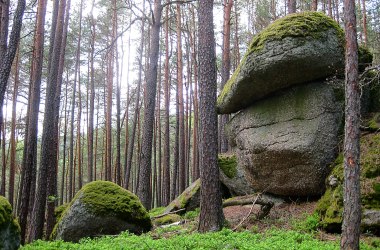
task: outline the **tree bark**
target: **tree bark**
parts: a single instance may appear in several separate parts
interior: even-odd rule
[[[19,74],[19,51],[18,49],[14,65],[14,72],[15,70],[14,76],[15,80],[14,81],[14,86],[12,102],[12,113],[10,142],[11,146],[10,162],[9,179],[9,186],[8,199],[12,207],[14,207],[14,188],[15,182],[16,160],[16,147],[17,147],[15,135],[16,131],[16,111],[17,101],[18,89],[20,81]]]
[[[178,148],[179,156],[178,160],[179,180],[178,178],[179,186],[179,193],[181,193],[185,190],[186,186],[185,161],[185,139],[184,116],[184,111],[183,74],[182,44],[181,23],[181,11],[180,4],[177,4],[176,7],[177,29],[177,78],[178,104],[177,102],[178,107],[179,133],[179,141]]]
[[[152,20],[153,21],[152,25],[150,41],[151,45],[149,67],[147,72],[146,93],[146,107],[144,111],[144,118],[142,138],[142,147],[141,164],[139,170],[139,179],[137,191],[137,195],[140,199],[145,208],[150,209],[150,206],[152,197],[150,185],[151,170],[152,150],[153,125],[154,119],[154,112],[156,96],[157,80],[157,69],[159,50],[159,38],[161,22],[161,17],[162,9],[161,0],[155,0]]]
[[[295,13],[296,11],[296,0],[287,0],[288,14]]]
[[[222,207],[222,201],[219,178],[219,168],[217,164],[217,150],[218,150],[217,135],[216,93],[217,87],[216,80],[216,65],[215,44],[213,26],[213,0],[205,0],[199,2],[199,19],[198,23],[199,27],[199,47],[198,51],[199,55],[199,71],[200,93],[201,138],[201,198],[200,205],[201,209],[198,229],[200,232],[217,231],[222,228],[224,219]]]
[[[28,212],[29,207],[33,204],[37,163],[37,147],[38,125],[38,120],[40,99],[43,58],[44,44],[44,37],[45,33],[44,29],[47,0],[39,0],[38,5],[34,38],[31,74],[30,81],[28,106],[26,126],[22,167],[21,183],[19,197],[19,206],[18,213],[21,230],[21,240],[24,244],[27,230]]]
[[[59,85],[58,80],[58,71],[62,45],[64,16],[66,4],[66,0],[61,0],[59,6],[59,10],[57,18],[57,26],[55,27],[55,34],[54,43],[49,72],[47,84],[45,110],[41,148],[41,159],[39,171],[37,191],[32,215],[31,224],[33,229],[30,233],[30,241],[41,239],[43,235],[44,222],[46,206],[49,196],[47,191],[49,182],[53,182],[54,177],[52,174],[51,170],[57,168],[57,131],[58,127],[56,123],[57,119],[56,118],[57,113],[56,108],[56,97],[57,89]],[[56,197],[49,197],[54,199]]]
[[[170,159],[170,126],[169,122],[170,102],[170,98],[169,67],[169,22],[165,22],[165,51],[164,74],[164,139],[163,162],[163,194],[162,205],[167,206],[170,202]],[[167,20],[169,16],[169,8],[166,8],[165,16]]]
[[[341,244],[341,249],[359,249],[360,224],[361,220],[360,185],[360,131],[359,127],[360,123],[360,89],[358,75],[358,53],[355,8],[355,0],[344,0],[344,7],[345,30],[346,42],[346,88],[345,95],[346,99],[345,110],[345,128],[344,151],[344,182],[343,197],[344,205],[342,231]]]
[[[230,57],[230,44],[231,22],[230,23],[231,15],[231,11],[233,4],[233,0],[224,0],[224,9],[223,32],[223,43],[222,56],[221,83],[221,91],[230,77],[231,62]],[[229,115],[224,114],[220,116],[219,134],[220,140],[220,153],[224,153],[228,151],[228,141],[226,136],[224,132],[225,126],[229,120]]]

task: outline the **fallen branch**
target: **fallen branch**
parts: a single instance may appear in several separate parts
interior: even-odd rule
[[[181,208],[183,209],[176,210],[171,212],[169,212],[159,215],[151,217],[151,219],[154,219],[163,217],[170,214],[176,214],[185,210],[185,208]]]
[[[267,216],[269,213],[274,204],[273,202],[269,201],[266,200],[261,198],[262,193],[259,193],[253,201],[252,202],[252,198],[247,198],[239,200],[235,200],[227,201],[223,203],[223,207],[231,206],[236,205],[243,205],[252,204],[249,212],[240,222],[233,230],[234,231],[242,225],[244,221],[246,221],[252,213],[254,205],[258,204],[261,205],[261,209],[258,215],[257,214],[257,219],[261,219]]]

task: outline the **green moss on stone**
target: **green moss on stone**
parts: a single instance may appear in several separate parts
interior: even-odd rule
[[[4,227],[3,226],[8,224],[12,219],[12,208],[9,202],[5,197],[1,196],[0,197],[0,228]]]
[[[59,206],[54,209],[54,216],[56,219],[57,220],[61,217],[63,213],[67,208],[69,205],[69,203],[65,203]]]
[[[283,18],[277,20],[271,24],[265,29],[256,36],[254,38],[249,48],[249,53],[260,50],[262,49],[267,41],[280,40],[284,39],[286,37],[311,37],[316,39],[321,38],[322,33],[330,29],[335,29],[337,33],[338,37],[343,45],[345,42],[344,33],[342,29],[337,22],[332,19],[321,12],[304,12],[287,15]]]
[[[167,207],[158,207],[151,209],[149,212],[150,217],[153,217],[163,214],[166,208]]]
[[[114,183],[107,181],[95,181],[87,184],[78,192],[68,206],[62,213],[55,226],[52,233],[51,238],[55,238],[57,227],[61,220],[75,201],[75,200],[80,199],[81,201],[90,212],[98,216],[114,216],[129,222],[138,223],[147,230],[151,228],[152,224],[148,213],[141,203],[138,197],[129,191],[121,187]]]
[[[362,207],[366,209],[380,209],[380,134],[368,134],[370,135],[363,136],[360,141],[361,149],[361,175],[360,179],[361,191],[361,199]],[[343,154],[340,154],[333,164],[333,168],[330,176],[334,176],[337,180],[338,184],[336,187],[332,187],[328,186],[325,193],[318,202],[316,210],[319,214],[321,219],[321,226],[327,230],[338,231],[340,228],[342,222],[343,202],[343,187],[344,177],[343,170],[344,166],[343,159]]]
[[[217,99],[217,107],[222,104],[224,99],[236,82],[236,81],[241,69],[241,65],[244,65],[249,55],[253,53],[261,51],[266,43],[270,41],[281,40],[287,37],[303,37],[305,38],[310,37],[316,39],[321,38],[327,30],[334,29],[343,48],[345,43],[345,37],[344,32],[337,22],[332,19],[321,12],[303,12],[288,15],[282,18],[276,20],[254,37],[248,49],[239,65],[231,77],[227,82],[219,95]]]
[[[369,49],[361,45],[358,49],[358,55],[359,71],[362,72],[364,71],[366,67],[371,65],[373,60],[373,55],[369,50]]]
[[[218,165],[219,167],[227,177],[232,178],[233,178],[236,176],[237,172],[237,160],[235,155],[227,154],[219,154],[218,159]]]
[[[170,224],[181,220],[181,216],[180,216],[176,214],[167,214],[167,215],[160,217],[156,219],[154,219],[153,223],[158,226],[161,225]]]

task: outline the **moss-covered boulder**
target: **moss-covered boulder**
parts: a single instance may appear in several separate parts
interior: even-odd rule
[[[302,13],[292,14],[277,20],[253,38],[251,43],[237,70],[233,74],[218,97],[217,104],[217,109],[219,113],[232,113],[247,107],[255,101],[263,98],[278,90],[294,85],[328,77],[344,69],[344,34],[342,30],[336,22],[322,13],[318,12],[304,12]]]
[[[133,233],[139,234],[151,230],[152,224],[148,213],[141,203],[137,196],[117,185],[111,182],[105,181],[95,181],[85,185],[76,195],[69,205],[64,211],[60,217],[53,231],[52,237],[58,239],[75,242],[79,241],[82,237],[95,237],[103,235],[111,235],[118,234],[123,231],[127,230]]]
[[[182,212],[183,213],[194,210],[199,207],[200,201],[200,190],[201,184],[200,179],[197,179],[196,181],[192,183],[189,187],[185,189],[181,195],[180,195],[169,204],[166,208],[164,212],[165,213],[169,213],[177,210],[184,209]]]
[[[366,67],[371,66],[373,59],[373,55],[368,48],[367,48],[363,46],[359,46],[358,51],[358,58],[359,68],[359,72],[363,72],[364,71]]]
[[[336,98],[335,93],[331,86],[322,82],[312,82],[312,83],[295,86],[263,100],[257,102],[250,107],[241,111],[232,118],[226,127],[227,136],[230,144],[236,154],[238,166],[242,168],[246,179],[255,190],[260,192],[264,191],[275,195],[292,196],[304,196],[321,195],[324,191],[323,187],[330,163],[335,160],[338,141],[339,128],[342,121],[342,105]]]
[[[237,158],[235,154],[228,153],[218,154],[218,165],[220,169],[220,180],[224,186],[228,188],[229,194],[233,196],[240,196],[248,194],[252,194],[255,193],[254,190],[246,179],[244,171],[237,163]]]
[[[368,230],[373,231],[380,232],[380,227],[379,218],[377,222],[373,219],[376,214],[378,219],[380,215],[380,137],[380,133],[364,135],[360,140],[361,148],[361,163],[360,161],[361,171],[360,183],[361,187],[361,198],[363,214],[362,227],[364,231]],[[328,231],[337,232],[341,230],[343,207],[343,156],[339,155],[332,167],[333,167],[331,174],[327,177],[326,182],[327,189],[325,193],[319,201],[316,209],[320,216],[321,220],[321,226]]]
[[[0,249],[5,250],[15,250],[19,248],[20,244],[20,227],[17,221],[12,214],[12,208],[10,204],[6,198],[0,195]]]

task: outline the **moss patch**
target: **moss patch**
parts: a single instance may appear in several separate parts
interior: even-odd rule
[[[371,65],[373,60],[373,55],[367,48],[363,46],[359,46],[358,51],[358,55],[359,71],[362,72],[364,71],[366,67]]]
[[[184,192],[175,199],[166,207],[165,212],[166,213],[185,208],[189,205],[189,203],[200,190],[201,183],[199,178],[196,181],[191,184],[188,188],[186,188]],[[184,210],[183,214],[185,212]]]
[[[344,33],[341,27],[332,19],[321,12],[303,12],[299,13],[291,14],[277,20],[271,24],[265,29],[256,36],[254,38],[249,48],[249,53],[261,50],[264,46],[266,42],[276,40],[281,40],[287,37],[307,37],[309,36],[317,39],[321,37],[324,32],[330,29],[336,29],[338,37],[343,45],[345,42]]]
[[[360,141],[361,147],[361,175],[360,179],[361,191],[361,200],[363,209],[380,209],[380,134],[368,134],[370,135],[363,136]],[[328,185],[326,192],[319,201],[316,210],[319,214],[321,219],[321,226],[325,229],[331,231],[339,232],[341,227],[343,208],[343,183],[344,179],[343,170],[344,166],[342,153],[340,154],[334,163],[330,176],[334,176],[337,180],[338,184],[335,188]]]
[[[7,224],[11,221],[12,221],[12,208],[9,202],[5,197],[1,196],[0,197],[0,228],[1,228],[8,225]]]
[[[236,176],[237,172],[237,160],[235,155],[231,154],[219,154],[218,159],[218,165],[219,167],[227,177],[232,178],[233,178]]]
[[[248,49],[239,65],[231,77],[227,82],[218,97],[217,102],[218,112],[222,112],[225,99],[235,85],[239,77],[242,65],[246,64],[248,58],[253,53],[259,53],[264,47],[267,42],[274,41],[279,41],[287,37],[311,39],[320,39],[326,37],[326,31],[330,30],[334,30],[343,49],[345,45],[345,41],[344,32],[337,22],[332,19],[321,12],[303,12],[288,15],[275,21],[254,37]]]
[[[168,214],[166,215],[153,220],[153,223],[158,226],[161,225],[170,224],[181,220],[181,216],[180,216],[176,214]]]
[[[114,216],[129,222],[135,223],[139,223],[140,226],[148,230],[153,226],[148,213],[141,203],[137,196],[125,189],[124,189],[116,184],[108,181],[94,181],[83,186],[81,190],[76,194],[74,198],[66,208],[61,212],[61,216],[58,220],[52,233],[51,238],[55,237],[57,227],[61,220],[68,211],[73,203],[79,198],[81,201],[90,212],[98,216]]]

